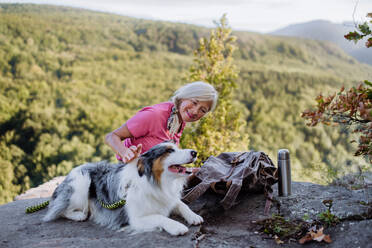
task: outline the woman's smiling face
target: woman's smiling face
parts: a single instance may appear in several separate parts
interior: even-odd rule
[[[179,105],[178,109],[179,111],[179,115],[184,122],[193,122],[197,121],[210,111],[212,105],[212,101],[202,101],[195,99],[191,98],[193,99],[182,99],[180,104]]]

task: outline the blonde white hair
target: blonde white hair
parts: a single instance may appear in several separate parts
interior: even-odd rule
[[[218,99],[218,93],[213,86],[205,82],[200,81],[196,81],[185,85],[178,89],[173,95],[170,100],[174,103],[175,106],[169,119],[168,120],[168,128],[172,137],[178,131],[181,124],[178,117],[177,113],[178,111],[178,107],[180,103],[183,99],[195,99],[201,101],[212,101],[211,107],[208,112],[213,111],[216,107]]]
[[[207,83],[201,81],[197,81],[185,85],[178,89],[174,94],[171,99],[171,100],[175,105],[179,104],[180,100],[185,99],[195,99],[201,101],[212,101],[211,109],[208,111],[213,111],[215,108],[217,104],[218,97],[218,93],[217,92],[213,86]]]

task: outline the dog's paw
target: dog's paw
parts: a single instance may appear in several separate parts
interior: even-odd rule
[[[191,225],[198,225],[204,222],[203,218],[199,215],[196,214],[192,212],[188,217],[187,215],[186,221]]]
[[[83,212],[79,211],[70,211],[72,212],[68,212],[64,214],[65,217],[72,220],[77,221],[85,221],[87,218],[87,214]]]
[[[128,225],[126,226],[125,226],[121,228],[118,230],[116,231],[122,233],[125,235],[129,235],[130,236],[138,234],[143,232],[144,231],[140,231],[135,229]]]
[[[184,225],[178,222],[174,222],[176,223],[172,223],[172,225],[165,228],[164,229],[170,234],[174,236],[184,235],[184,234],[188,232],[188,228]]]

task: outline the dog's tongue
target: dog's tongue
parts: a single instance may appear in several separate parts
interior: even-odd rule
[[[169,167],[168,170],[174,173],[179,173],[180,169],[182,170],[179,165],[173,165]]]
[[[180,165],[173,165],[168,168],[169,170],[170,171],[174,173],[179,173],[184,174],[186,173],[191,174],[193,170],[193,168],[191,168],[187,167],[187,168]]]

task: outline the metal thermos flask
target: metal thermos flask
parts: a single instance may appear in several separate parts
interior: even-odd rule
[[[289,151],[286,149],[280,149],[278,152],[278,175],[279,179],[278,184],[278,190],[279,196],[287,196],[291,195],[291,173],[290,160]]]

